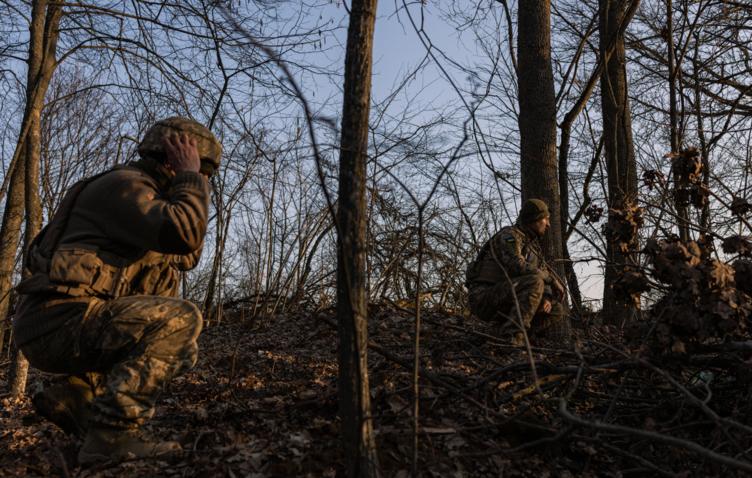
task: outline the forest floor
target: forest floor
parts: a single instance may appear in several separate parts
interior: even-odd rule
[[[422,476],[457,477],[733,476],[744,461],[720,464],[712,453],[745,457],[747,451],[735,452],[728,448],[750,446],[732,430],[723,434],[718,420],[711,419],[680,389],[673,389],[654,372],[642,372],[639,360],[625,355],[608,342],[617,342],[615,335],[602,328],[577,329],[577,349],[535,348],[531,354],[491,335],[488,325],[469,318],[425,311],[421,335],[421,378],[419,467]],[[143,460],[81,468],[75,460],[79,443],[34,414],[28,399],[17,401],[0,395],[0,476],[154,477],[159,476],[248,477],[343,476],[336,389],[337,360],[333,310],[323,312],[241,320],[237,313],[205,329],[200,338],[200,357],[196,368],[170,383],[148,428],[154,435],[182,442],[183,453],[165,460]],[[412,359],[414,318],[409,311],[395,307],[373,307],[370,311],[370,341],[369,361],[372,402],[381,469],[385,477],[409,477],[412,457]],[[727,381],[714,396],[733,418],[750,416],[749,386],[740,396]],[[669,433],[680,442],[661,446],[663,432]],[[5,389],[6,363],[0,365],[0,390]],[[618,423],[626,430],[597,428],[602,423]],[[687,384],[697,384],[696,375],[684,375]],[[32,371],[30,383],[45,378]],[[686,444],[699,442],[700,452]]]

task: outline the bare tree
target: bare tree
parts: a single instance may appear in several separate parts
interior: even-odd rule
[[[338,390],[347,475],[351,477],[375,477],[379,475],[375,438],[373,431],[367,363],[366,244],[366,167],[368,151],[368,133],[371,81],[373,37],[377,0],[354,0],[351,5],[346,54],[340,153],[340,164],[337,227],[338,236],[337,309],[339,340],[339,379]]]
[[[7,314],[10,289],[10,278],[13,272],[20,231],[20,219],[26,214],[25,243],[28,245],[41,228],[41,209],[38,190],[40,161],[41,113],[45,96],[57,63],[56,50],[59,33],[58,27],[62,12],[62,4],[55,4],[43,0],[33,3],[30,27],[30,36],[28,62],[26,107],[14,161],[12,185],[15,187],[6,206],[4,220],[0,234],[5,242],[0,253],[0,277],[5,278],[0,286],[0,318]],[[10,391],[15,396],[21,396],[25,390],[28,363],[21,352],[16,348],[9,379]]]
[[[625,20],[625,13],[630,2],[623,0],[600,0],[599,24],[600,38],[600,49],[605,65],[604,73],[601,77],[601,102],[602,108],[605,152],[608,176],[608,199],[609,207],[619,209],[627,207],[637,199],[637,182],[636,163],[632,135],[631,114],[629,104],[624,38],[621,27]],[[604,282],[604,297],[603,310],[605,319],[616,324],[623,324],[631,315],[633,304],[622,299],[614,293],[613,287],[623,269],[635,262],[634,253],[620,251],[610,240],[607,245],[607,261]],[[609,39],[615,36],[616,42],[612,52],[609,56]]]

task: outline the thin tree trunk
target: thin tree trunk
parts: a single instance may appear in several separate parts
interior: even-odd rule
[[[668,70],[669,102],[670,143],[671,153],[679,153],[681,146],[681,141],[678,124],[676,81],[677,71],[675,56],[675,51],[673,37],[673,4],[672,0],[666,0],[666,14],[667,20],[666,31]],[[688,206],[685,204],[676,204],[678,220],[678,226],[680,239],[686,243],[689,239],[689,221]]]
[[[522,199],[537,198],[544,200],[549,207],[551,227],[543,242],[545,254],[560,277],[564,278],[564,268],[562,262],[562,232],[560,195],[556,149],[556,113],[555,94],[551,58],[550,0],[519,1],[518,24],[518,50],[519,124],[521,144],[521,177]]]
[[[704,187],[709,189],[710,170],[708,145],[704,125],[704,121],[701,104],[701,94],[699,82],[695,82],[694,94],[695,106],[695,112],[697,124],[697,133],[700,147],[703,170],[702,183]],[[700,218],[700,230],[702,234],[707,234],[710,229],[710,204],[707,200],[703,205]],[[698,63],[697,58],[699,46],[695,46],[693,65],[694,72],[698,72]]]
[[[422,205],[418,211],[418,264],[416,282],[415,305],[415,314],[413,370],[413,381],[412,386],[413,390],[413,408],[412,433],[413,431],[411,474],[413,478],[417,478],[419,470],[419,439],[420,385],[419,381],[420,363],[420,340],[421,318],[421,297],[423,273],[424,245],[424,222],[423,215],[424,209]]]
[[[2,226],[0,226],[0,318],[5,321],[10,308],[10,297],[12,286],[12,278],[24,214],[24,186],[25,168],[23,164],[18,163],[9,173],[11,177],[3,215]]]
[[[40,150],[40,109],[34,109],[31,113],[31,126],[26,139],[25,152],[25,183],[24,188],[25,210],[24,257],[31,241],[37,234],[41,228],[41,208],[38,191]],[[14,344],[12,355],[12,363],[9,375],[9,383],[12,396],[19,397],[24,395],[26,386],[29,364],[24,355]],[[25,269],[23,275],[28,274]]]
[[[339,396],[341,423],[347,477],[379,477],[377,454],[371,414],[367,362],[366,246],[366,172],[372,61],[372,49],[377,0],[352,0],[346,52],[339,177],[338,224],[337,308],[339,343]]]
[[[637,177],[631,126],[631,114],[628,102],[624,34],[618,30],[623,23],[627,2],[623,0],[600,0],[600,16],[599,20],[600,36],[600,48],[603,55],[607,55],[609,49],[608,40],[616,33],[616,44],[606,63],[604,73],[601,77],[601,99],[603,119],[605,154],[607,166],[609,208],[622,208],[636,200],[637,192]],[[607,245],[607,261],[604,282],[604,298],[603,309],[605,322],[622,325],[630,318],[634,310],[634,304],[614,295],[613,285],[620,275],[625,266],[635,265],[636,260],[633,252],[622,253],[609,241]]]
[[[304,264],[300,278],[298,281],[295,292],[292,300],[294,304],[300,304],[304,298],[305,294],[305,287],[312,268],[312,262],[320,244],[324,238],[331,230],[335,226],[332,222],[324,228],[316,237],[310,249],[307,253],[307,257]]]
[[[18,186],[23,184],[13,205],[6,205],[15,215],[23,217],[25,208],[25,247],[36,236],[41,228],[41,206],[39,196],[39,175],[41,151],[41,114],[44,98],[56,66],[56,47],[59,34],[58,27],[62,12],[62,5],[48,5],[47,0],[39,0],[32,3],[32,20],[30,26],[30,36],[27,81],[27,96],[24,123],[28,125],[27,133],[19,138],[19,144],[23,144],[23,164],[19,164]],[[28,369],[28,363],[21,351],[14,349],[13,360],[8,380],[12,395],[17,397],[24,395]],[[8,277],[7,282],[0,287],[9,287],[20,230],[20,217],[15,217],[9,225],[12,229],[8,231],[12,237],[12,242],[3,247],[3,253],[8,253],[10,257],[0,256],[1,271],[0,275]],[[0,306],[0,313],[7,313],[7,303]],[[5,227],[2,232],[5,239]],[[9,293],[2,293],[6,298]]]
[[[633,16],[639,4],[639,0],[633,0],[623,17],[620,24],[616,30],[612,32],[607,44],[606,51],[601,51],[601,56],[596,67],[591,74],[579,97],[571,109],[566,114],[560,126],[561,131],[559,153],[559,184],[561,199],[562,249],[565,261],[566,274],[573,303],[576,313],[580,313],[582,309],[581,294],[574,269],[567,246],[568,236],[567,229],[575,225],[569,223],[568,169],[568,155],[570,147],[571,128],[575,120],[584,108],[603,72],[606,60],[611,57],[618,42],[619,35],[622,35]],[[602,140],[598,146],[598,152],[593,161],[597,161],[602,145]],[[587,176],[592,178],[592,164]],[[582,204],[583,210],[588,204]]]
[[[222,258],[225,238],[223,236],[224,226],[224,205],[222,201],[222,190],[215,186],[213,189],[213,194],[216,199],[215,204],[216,212],[214,257],[213,258],[207,288],[202,307],[205,320],[210,323],[214,320],[216,309],[214,305],[221,259]]]

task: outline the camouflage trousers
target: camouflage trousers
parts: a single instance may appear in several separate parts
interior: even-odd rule
[[[534,332],[541,331],[553,324],[560,324],[567,320],[567,307],[560,302],[551,299],[552,308],[549,314],[538,313],[539,308],[544,296],[545,284],[541,274],[531,274],[512,278],[512,284],[506,281],[495,284],[479,285],[473,286],[469,292],[469,303],[472,313],[484,321],[500,324],[512,322],[517,323]]]
[[[195,365],[198,351],[197,338],[203,325],[200,311],[191,303],[180,299],[154,296],[130,296],[107,301],[94,299],[84,316],[72,319],[57,331],[25,344],[22,349],[32,365],[44,371],[76,376],[90,386],[93,396],[91,422],[122,428],[136,428],[153,416],[155,403],[163,387],[171,378]]]

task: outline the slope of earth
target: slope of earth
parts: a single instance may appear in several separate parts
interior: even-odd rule
[[[418,465],[422,476],[490,477],[601,476],[733,476],[744,471],[751,435],[742,420],[750,410],[749,388],[720,369],[702,363],[694,372],[680,371],[672,375],[616,346],[620,338],[605,329],[578,330],[578,348],[523,348],[494,337],[487,325],[471,319],[426,311],[422,321],[420,351],[420,423]],[[28,399],[15,401],[7,395],[0,396],[0,476],[76,476],[83,477],[224,476],[235,477],[342,476],[336,382],[336,333],[333,310],[310,314],[290,314],[244,320],[241,314],[228,314],[223,322],[205,329],[200,339],[201,353],[196,368],[170,383],[148,428],[154,436],[181,441],[183,453],[165,460],[142,460],[80,468],[75,457],[80,443],[34,415]],[[370,309],[370,340],[369,363],[374,419],[383,476],[408,477],[411,466],[413,437],[412,424],[414,317],[409,310],[383,306]],[[708,397],[709,383],[697,382],[697,373],[711,371],[718,388]],[[48,378],[32,371],[29,387]],[[0,390],[4,390],[7,359],[0,370]],[[723,418],[710,409],[722,410]],[[698,405],[697,397],[708,399]]]

